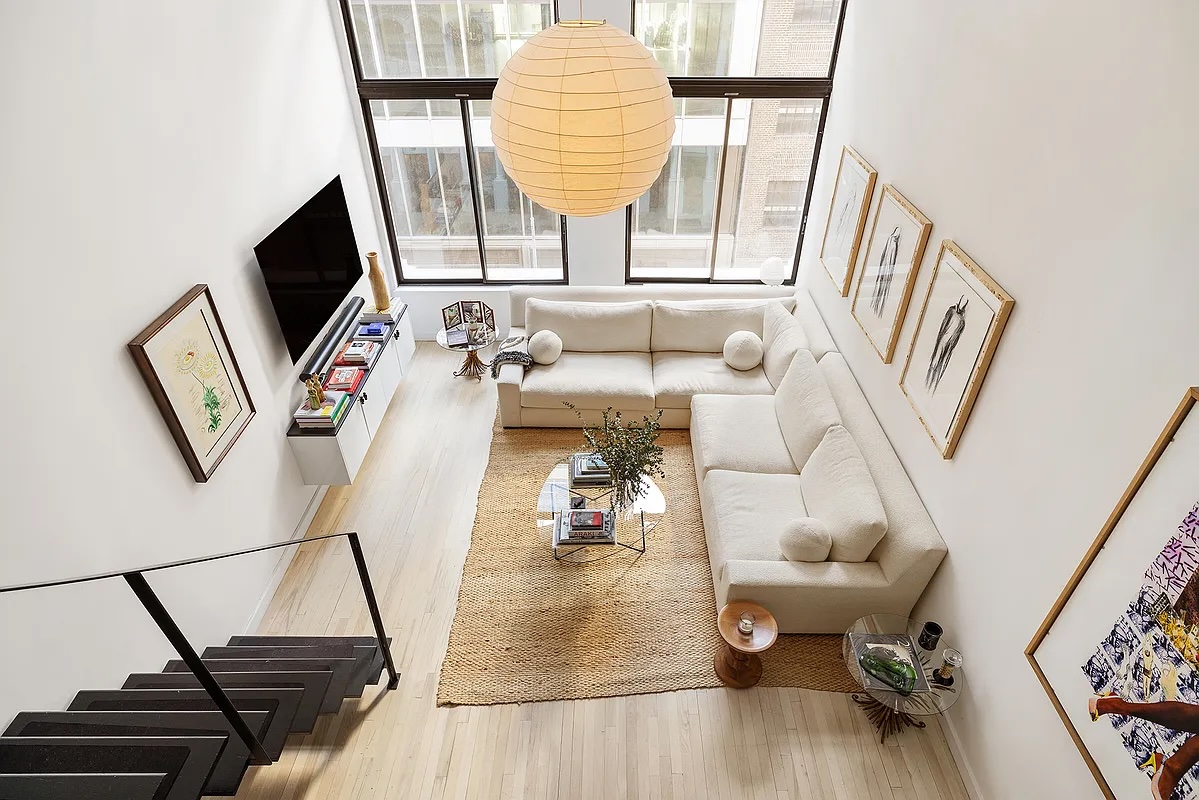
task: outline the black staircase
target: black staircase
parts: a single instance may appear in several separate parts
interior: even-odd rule
[[[250,764],[269,764],[280,757],[288,734],[311,732],[319,714],[337,714],[343,699],[361,697],[367,685],[377,685],[386,669],[390,691],[399,681],[357,533],[349,532],[283,542],[223,554],[86,577],[0,588],[0,594],[123,577],[181,658],[169,661],[161,673],[131,673],[120,690],[80,691],[65,711],[20,712],[0,737],[0,800],[196,800],[204,795],[234,795]],[[208,647],[198,655],[143,577],[145,573],[343,536],[349,541],[376,636],[232,636],[225,646]]]

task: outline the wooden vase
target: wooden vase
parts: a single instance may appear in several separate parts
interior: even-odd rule
[[[390,301],[388,287],[380,266],[377,252],[372,251],[365,254],[369,265],[368,276],[374,300],[375,310],[379,312],[386,312],[390,310]]]

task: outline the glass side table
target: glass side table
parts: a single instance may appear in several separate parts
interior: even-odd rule
[[[477,341],[459,345],[449,345],[445,328],[441,328],[436,335],[436,342],[444,349],[465,354],[464,360],[460,368],[453,373],[457,377],[471,377],[480,380],[490,365],[479,358],[478,351],[487,348],[497,340],[494,331],[486,330],[482,332],[482,338]]]
[[[863,691],[852,695],[853,700],[861,707],[879,732],[881,741],[907,727],[925,727],[925,722],[917,717],[941,714],[955,703],[965,689],[964,676],[960,664],[960,656],[943,634],[933,650],[924,649],[919,643],[923,624],[898,615],[876,614],[858,619],[843,637],[843,657],[849,673]],[[864,671],[859,660],[867,640],[863,635],[901,642],[908,638],[919,662],[916,666],[920,673],[916,689],[908,695],[887,687]],[[939,672],[946,660],[957,662],[947,685],[937,682],[935,674]]]
[[[610,508],[612,490],[611,486],[597,487],[571,487],[569,479],[569,462],[563,462],[555,465],[544,482],[537,500],[537,526],[540,531],[544,531],[552,546],[555,560],[573,563],[582,563],[599,560],[624,551],[632,551],[639,555],[646,551],[646,538],[660,522],[667,510],[666,498],[655,482],[647,477],[648,485],[634,501],[628,514],[618,514],[615,523],[616,540],[614,544],[554,545],[554,528],[557,515],[567,510],[586,508],[595,509]]]

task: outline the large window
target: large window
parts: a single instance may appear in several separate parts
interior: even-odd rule
[[[352,45],[355,70],[399,280],[409,282],[565,282],[565,219],[531,202],[509,178],[496,156],[490,132],[490,99],[499,70],[519,45],[553,22],[551,3],[412,0],[341,0]]]
[[[835,64],[835,51],[843,13],[842,0],[744,0],[676,2],[635,1],[635,36],[652,51],[668,73],[675,98],[676,130],[669,159],[654,186],[628,208],[627,276],[628,281],[757,281],[762,261],[775,255],[791,263],[793,281],[810,201],[810,191]]]

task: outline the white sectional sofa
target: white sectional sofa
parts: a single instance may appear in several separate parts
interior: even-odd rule
[[[859,617],[874,613],[908,615],[946,554],[946,547],[807,292],[763,287],[721,287],[718,301],[709,287],[516,287],[511,291],[513,334],[552,330],[562,338],[563,354],[551,365],[503,365],[499,375],[500,414],[504,426],[562,427],[581,424],[563,401],[571,402],[591,418],[610,406],[635,419],[661,408],[663,426],[689,427],[717,605],[748,599],[769,608],[784,633],[842,633]],[[762,366],[739,373],[724,363],[720,345],[732,331],[749,329],[765,337],[766,355]],[[783,304],[767,311],[766,302]]]

